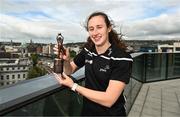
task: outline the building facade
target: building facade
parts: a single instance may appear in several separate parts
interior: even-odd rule
[[[28,58],[19,58],[21,59],[13,58],[1,58],[0,61],[0,86],[3,86],[11,84],[16,83],[19,81],[26,80],[28,76],[28,71],[30,67],[30,62]]]
[[[167,44],[162,45],[158,45],[158,52],[180,52],[180,42],[176,42],[171,45]]]

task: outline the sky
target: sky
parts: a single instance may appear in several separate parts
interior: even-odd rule
[[[86,22],[86,18],[92,13],[96,11],[101,11],[106,13],[113,22],[115,27],[116,31],[124,34],[123,39],[128,40],[180,40],[180,0],[0,0],[0,41],[10,41],[26,43],[32,41],[36,43],[56,43],[56,37],[58,33],[62,33],[64,37],[64,43],[85,42],[87,38],[88,34],[84,27]]]

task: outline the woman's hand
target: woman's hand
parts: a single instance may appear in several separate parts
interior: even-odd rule
[[[69,48],[64,48],[64,52],[66,52],[64,54],[62,53],[59,54],[60,59],[61,57],[66,61],[70,61],[70,59]],[[58,51],[59,53],[58,49],[58,45],[56,44],[53,49],[54,50],[54,54],[58,55]]]
[[[54,73],[56,79],[59,83],[60,84],[66,86],[70,88],[72,88],[72,87],[74,83],[72,79],[63,72],[63,74],[58,74]]]

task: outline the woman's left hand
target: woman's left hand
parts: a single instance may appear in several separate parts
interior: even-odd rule
[[[58,74],[54,73],[56,79],[59,83],[60,84],[66,86],[70,88],[72,88],[72,87],[74,83],[72,79],[63,72],[63,74]]]

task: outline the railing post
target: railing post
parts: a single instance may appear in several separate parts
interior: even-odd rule
[[[168,78],[168,74],[169,70],[168,71],[169,64],[168,66],[169,62],[169,55],[171,54],[167,53],[166,54],[166,65],[165,76],[165,80],[169,79]]]
[[[147,67],[147,61],[146,63],[147,59],[147,54],[145,52],[143,55],[143,75],[142,82],[145,83],[146,81],[146,77],[147,73],[146,75]]]

